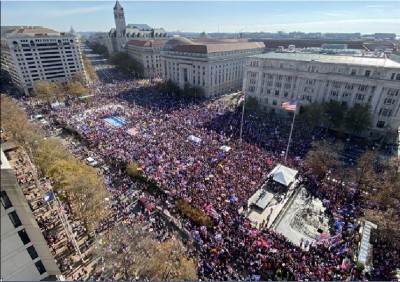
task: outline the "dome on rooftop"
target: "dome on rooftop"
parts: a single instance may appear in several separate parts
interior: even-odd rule
[[[191,40],[185,37],[174,37],[171,39],[165,44],[164,49],[165,50],[169,50],[176,46],[181,45],[190,45],[194,44]]]

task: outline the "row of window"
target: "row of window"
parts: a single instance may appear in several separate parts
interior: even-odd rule
[[[365,70],[361,71],[357,69],[350,69],[350,72],[346,71],[343,67],[338,67],[334,66],[329,69],[327,73],[348,74],[352,76],[360,75],[366,77],[371,77],[372,75],[380,77],[379,76],[381,75],[380,71],[375,71],[373,74],[371,70]],[[292,69],[294,68],[294,64],[291,62],[287,63],[270,61],[265,64],[269,68],[277,68],[277,67],[281,68]],[[317,73],[321,70],[318,66],[310,65],[308,66],[302,66],[303,70],[307,70],[308,72]],[[400,80],[400,73],[392,73],[390,77],[391,80]],[[259,61],[250,61],[250,66],[258,67],[259,65]]]
[[[12,204],[8,197],[6,192],[5,191],[1,191],[1,202],[5,210],[6,209],[11,208]],[[22,225],[22,224],[16,212],[12,210],[12,212],[8,214],[9,217],[11,221],[15,228],[16,228]],[[17,232],[20,238],[22,243],[25,245],[29,244],[31,241],[25,229],[23,229]],[[32,260],[34,260],[39,257],[33,245],[30,246],[26,248],[26,249],[30,256]],[[35,265],[40,274],[42,274],[46,272],[46,270],[42,262],[40,260],[35,263]]]

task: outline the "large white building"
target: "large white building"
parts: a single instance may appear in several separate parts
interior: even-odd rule
[[[297,99],[302,106],[312,102],[328,102],[333,100],[340,102],[343,106],[352,107],[363,104],[370,104],[373,117],[373,126],[370,134],[390,130],[397,130],[400,126],[400,63],[384,58],[360,56],[349,56],[296,53],[268,53],[250,57],[246,62],[243,89],[245,95],[257,98],[262,109],[266,110],[273,109],[280,109],[282,102],[292,99]]]
[[[62,33],[46,28],[40,27],[31,28],[27,27],[10,30],[1,38],[1,66],[2,70],[8,72],[12,79],[13,83],[27,94],[34,88],[34,82],[37,80],[62,81],[68,81],[72,79],[74,73],[79,72],[85,74],[80,47],[76,36],[69,33]]]
[[[163,78],[166,80],[170,79],[176,83],[183,89],[186,83],[193,86],[202,88],[206,97],[216,97],[227,93],[231,93],[241,89],[243,81],[243,68],[247,56],[263,53],[265,47],[264,43],[258,42],[217,42],[210,40],[206,43],[199,42],[195,42],[183,37],[176,37],[169,40],[165,45],[161,53]]]
[[[1,280],[8,281],[29,281],[52,280],[63,279],[59,268],[53,256],[50,252],[49,248],[37,223],[25,197],[18,183],[11,166],[2,150],[1,151],[1,232]]]

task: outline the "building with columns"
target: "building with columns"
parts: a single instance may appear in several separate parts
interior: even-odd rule
[[[370,104],[373,120],[370,136],[379,135],[389,130],[394,131],[400,127],[400,63],[381,57],[327,55],[299,53],[267,53],[249,57],[245,66],[243,88],[245,95],[256,98],[259,102],[262,110],[281,109],[282,102],[292,99],[297,99],[302,106],[314,102],[324,102],[337,101],[344,106],[351,107],[364,104]]]
[[[109,53],[121,52],[125,52],[125,46],[129,40],[139,40],[160,39],[165,38],[168,36],[166,32],[163,28],[153,28],[145,24],[126,24],[125,19],[125,15],[124,10],[118,0],[117,0],[114,6],[113,11],[114,18],[115,24],[115,28],[112,28],[108,34],[108,37],[103,39],[98,42],[104,45],[108,48]]]
[[[258,42],[233,42],[215,41],[203,43],[200,40],[196,42],[183,37],[174,37],[167,42],[161,52],[163,78],[166,80],[170,79],[179,85],[182,90],[186,84],[193,86],[202,88],[207,98],[215,97],[240,90],[243,82],[243,67],[247,56],[261,54],[264,50],[265,44]]]
[[[81,72],[86,76],[83,64],[82,55],[79,43],[77,36],[69,33],[58,32],[49,28],[39,27],[23,27],[7,31],[1,38],[1,67],[3,71],[9,74],[14,85],[29,95],[34,87],[34,82],[38,80],[61,81],[66,82],[72,79],[74,73]]]

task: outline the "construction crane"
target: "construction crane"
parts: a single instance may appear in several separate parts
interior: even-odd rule
[[[241,37],[241,32],[248,28],[249,27],[244,27],[244,28],[240,30],[237,32],[235,33],[237,33],[237,37]]]

